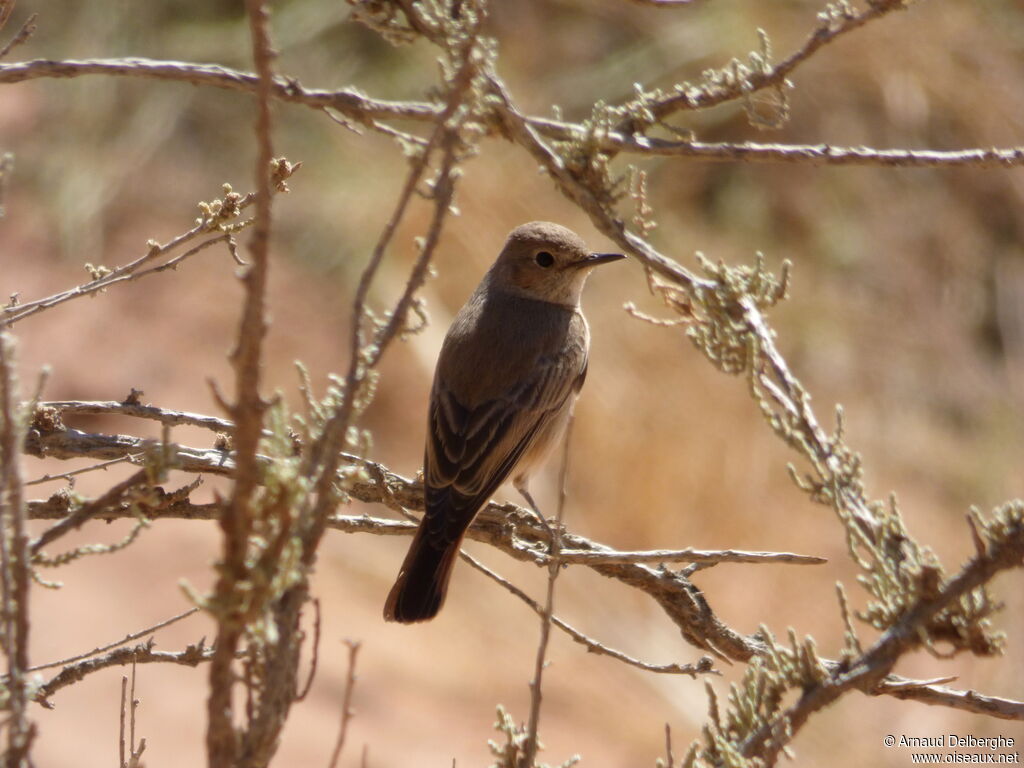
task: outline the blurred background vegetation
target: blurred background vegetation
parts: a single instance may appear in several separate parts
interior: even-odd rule
[[[772,314],[781,348],[826,420],[836,402],[845,406],[850,444],[862,451],[872,496],[898,492],[909,528],[952,569],[971,552],[963,515],[971,503],[986,509],[1022,492],[1024,404],[1024,171],[1017,169],[902,169],[647,160],[657,248],[690,267],[697,249],[714,260],[794,262],[791,299]],[[765,428],[743,380],[724,378],[690,347],[681,330],[649,327],[621,311],[627,300],[657,314],[639,267],[624,264],[594,277],[584,301],[594,336],[588,385],[576,411],[569,528],[620,548],[715,547],[786,550],[827,556],[826,567],[720,566],[695,577],[720,617],[742,632],[792,626],[834,657],[842,634],[833,585],[838,578],[859,603],[840,526],[793,488],[786,473],[787,451]],[[85,280],[84,262],[114,266],[141,255],[149,238],[164,241],[192,226],[198,200],[216,198],[224,181],[250,190],[253,104],[246,95],[166,82],[88,76],[0,87],[0,148],[17,156],[0,231],[0,295],[34,299]],[[384,626],[380,608],[407,541],[333,534],[324,543],[315,589],[324,604],[321,668],[310,699],[295,709],[277,765],[324,764],[333,742],[344,676],[344,636],[364,641],[348,765],[365,742],[373,766],[485,764],[496,703],[524,719],[538,623],[530,611],[468,568],[459,568],[445,613],[429,626]],[[1018,145],[1024,130],[1024,6],[1017,0],[919,4],[829,45],[795,73],[791,121],[778,131],[756,131],[736,104],[674,120],[703,139],[943,149]],[[585,119],[595,101],[628,99],[635,83],[669,87],[758,47],[756,28],[766,30],[779,60],[801,43],[814,25],[819,2],[714,0],[671,11],[619,0],[524,0],[493,4],[490,30],[500,45],[499,69],[525,113]],[[304,165],[276,206],[267,382],[297,404],[295,358],[309,366],[318,382],[344,364],[353,287],[404,178],[405,159],[389,138],[356,134],[305,106],[277,104],[276,152]],[[213,414],[207,377],[226,383],[240,293],[228,255],[210,249],[172,272],[57,309],[18,326],[22,381],[51,365],[48,399],[122,399],[135,386],[155,405]],[[537,218],[562,222],[606,250],[584,215],[557,194],[528,157],[493,138],[467,167],[426,296],[431,328],[388,354],[379,395],[367,415],[376,459],[409,476],[420,468],[427,391],[442,333],[514,225]],[[578,751],[585,766],[653,765],[669,722],[679,755],[707,717],[704,682],[639,674],[555,636],[546,684],[541,759],[556,764]],[[34,591],[33,663],[56,659],[107,642],[187,607],[178,580],[207,589],[218,537],[215,524],[160,522],[124,555],[75,564],[62,573],[62,591]],[[247,29],[238,3],[21,0],[8,31],[36,11],[40,30],[8,60],[136,56],[250,67]],[[348,19],[350,8],[338,0],[273,2],[277,69],[311,87],[357,86],[374,97],[419,100],[437,77],[433,51],[422,44],[395,49]],[[1024,735],[1020,725],[887,699],[856,696],[818,717],[795,742],[802,765],[905,765],[908,755],[881,746],[885,734]],[[697,659],[652,602],[578,568],[560,580],[558,614],[606,643],[653,662]],[[140,726],[149,766],[195,765],[202,760],[205,671],[151,667],[139,670]],[[111,670],[57,696],[55,711],[39,711],[38,765],[99,765],[116,750],[119,674]],[[1007,603],[1008,660],[938,662],[920,654],[896,672],[927,677],[959,675],[956,686],[1019,699],[1024,688],[1024,592],[1015,573],[994,584]],[[430,211],[425,203],[403,228],[377,285],[377,306],[396,296]],[[175,649],[210,630],[199,617],[158,635],[161,648]],[[483,550],[485,561],[535,591],[543,575]],[[92,428],[139,433],[138,422],[92,419]],[[76,486],[86,494],[111,480],[85,476]],[[537,485],[542,499],[553,499],[554,473]],[[70,467],[32,461],[32,475]],[[81,537],[114,539],[120,525]],[[209,437],[175,430],[182,443]]]

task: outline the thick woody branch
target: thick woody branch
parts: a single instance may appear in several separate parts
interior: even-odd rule
[[[31,428],[26,437],[24,447],[27,454],[41,458],[48,457],[61,459],[90,458],[105,460],[125,458],[159,448],[162,444],[160,440],[140,438],[128,435],[112,435],[89,433],[74,429],[66,428],[58,431],[46,432]],[[235,470],[235,455],[220,449],[207,449],[182,446],[175,456],[175,468],[183,471],[228,476],[233,475]]]
[[[658,602],[692,645],[743,663],[766,649],[757,638],[738,634],[720,622],[697,587],[677,573],[636,562],[586,563],[599,573],[645,592]],[[511,504],[491,503],[482,510],[468,532],[468,538],[489,544],[518,560],[544,565],[548,549],[546,532],[530,511]],[[1015,720],[1024,720],[1024,703],[888,675],[871,693]],[[366,481],[349,484],[345,491],[360,501],[396,509],[423,510],[422,486],[394,473],[382,465],[345,454],[345,461],[360,463],[370,476]],[[49,455],[50,441],[59,446],[63,458],[74,458],[77,444],[90,451],[96,444],[105,445],[104,452],[113,450],[111,443],[118,443],[123,456],[141,448],[123,435],[110,438],[68,430],[76,434],[69,438],[66,433],[36,434],[35,445]],[[326,524],[330,529],[348,533],[380,535],[411,535],[417,526],[413,523],[367,516],[369,515],[332,515]],[[174,494],[164,494],[165,503],[144,510],[149,520],[165,518],[201,520],[216,520],[223,511],[223,504],[195,504]],[[178,458],[188,457],[189,471],[231,475],[234,462],[221,451],[203,451],[182,446],[176,449]],[[577,535],[567,533],[562,537],[571,557],[617,560],[619,551]],[[28,519],[60,519],[68,514],[67,500],[58,494],[48,500],[28,502]],[[95,519],[110,520],[129,516],[127,509],[113,508],[95,515]],[[830,669],[839,669],[839,662],[825,662]]]
[[[11,715],[7,720],[7,747],[2,758],[5,768],[16,768],[31,763],[29,752],[35,733],[35,727],[28,718],[28,683],[26,677],[29,647],[29,586],[31,573],[29,543],[26,528],[26,506],[24,498],[19,445],[23,431],[19,411],[13,337],[0,329],[0,586],[0,640],[6,660],[8,682],[4,705]]]

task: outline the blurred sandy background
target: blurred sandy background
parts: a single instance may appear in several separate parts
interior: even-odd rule
[[[899,170],[648,162],[658,248],[691,267],[695,249],[715,259],[749,262],[760,249],[775,268],[786,257],[794,262],[792,299],[772,314],[780,345],[826,424],[837,401],[846,407],[850,443],[863,452],[871,495],[897,491],[908,525],[953,570],[970,553],[964,512],[1022,495],[1024,456],[1024,258],[1021,217],[1024,170]],[[638,266],[623,263],[594,275],[584,301],[594,336],[588,384],[577,410],[569,517],[571,529],[621,548],[722,547],[787,550],[827,556],[825,567],[721,566],[696,577],[715,611],[739,631],[793,626],[834,658],[842,638],[833,582],[843,580],[856,606],[863,603],[837,522],[794,489],[784,468],[792,456],[767,430],[742,381],[716,373],[676,330],[652,328],[625,315],[626,300],[657,313]],[[121,264],[192,226],[197,200],[214,198],[225,180],[248,191],[253,153],[250,100],[240,94],[171,83],[93,77],[0,87],[0,150],[16,153],[17,167],[0,230],[0,295],[31,300],[84,281],[83,263]],[[323,544],[314,588],[324,609],[320,671],[309,700],[295,707],[276,765],[325,765],[335,738],[346,660],[342,637],[362,641],[353,725],[342,765],[357,766],[364,744],[372,767],[486,765],[497,703],[524,720],[538,626],[530,611],[465,565],[458,567],[449,601],[438,621],[411,629],[382,623],[380,608],[408,541],[331,533]],[[924,4],[846,37],[797,71],[791,123],[781,131],[757,134],[734,105],[675,120],[708,140],[766,140],[941,149],[1017,145],[1024,134],[1024,4],[1014,0]],[[757,47],[756,26],[767,30],[779,60],[805,39],[821,6],[804,0],[764,3],[717,0],[674,12],[616,0],[532,0],[495,4],[492,30],[501,44],[500,70],[525,111],[583,119],[594,100],[627,98],[634,82],[669,85]],[[312,109],[277,105],[276,152],[304,163],[288,195],[277,200],[266,385],[297,403],[293,359],[305,361],[318,384],[343,365],[353,287],[404,176],[404,161],[385,137],[353,135]],[[44,365],[52,366],[48,399],[122,399],[134,386],[161,407],[216,413],[205,379],[231,387],[225,354],[232,343],[240,293],[227,253],[210,250],[174,271],[67,305],[16,326],[25,389]],[[427,389],[443,331],[514,225],[539,217],[563,222],[604,250],[610,248],[523,155],[493,139],[469,166],[425,296],[434,323],[426,333],[389,351],[379,396],[367,416],[375,459],[408,476],[420,467]],[[707,717],[703,681],[643,674],[583,650],[555,632],[545,690],[541,759],[556,765],[577,752],[586,766],[654,765],[670,723],[678,758]],[[81,562],[58,573],[64,589],[33,592],[32,661],[49,661],[114,640],[188,607],[178,583],[206,590],[219,540],[214,524],[160,522],[126,553]],[[37,10],[40,31],[10,59],[136,56],[219,63],[249,70],[247,34],[237,2],[70,3],[22,0],[7,32]],[[279,70],[314,88],[355,84],[376,97],[418,99],[434,75],[433,51],[422,45],[395,50],[347,19],[348,7],[336,0],[273,3]],[[1024,726],[854,693],[812,721],[796,741],[797,764],[906,766],[907,751],[882,747],[884,735],[1000,734],[1024,739]],[[611,645],[655,663],[698,659],[651,601],[575,567],[561,579],[557,611],[573,624]],[[38,766],[116,765],[120,670],[109,670],[55,696],[55,711],[36,710]],[[206,669],[139,667],[139,734],[147,738],[146,765],[167,768],[202,764]],[[897,671],[927,677],[959,674],[956,686],[1019,699],[1024,695],[1024,591],[1017,571],[994,585],[1008,607],[998,620],[1010,635],[1005,659],[940,663],[920,653]],[[399,234],[373,298],[379,308],[392,301],[428,215],[422,206]],[[159,648],[173,651],[211,631],[198,616],[157,634]],[[540,574],[471,543],[484,560],[540,596]],[[77,426],[145,435],[150,425],[125,419],[82,419]],[[114,541],[126,527],[96,525],[79,541]],[[90,494],[116,477],[82,477],[77,489]],[[210,436],[180,428],[176,440],[206,446]],[[72,467],[26,460],[29,476]],[[553,498],[551,476],[536,485],[543,503]],[[722,697],[741,668],[714,683]]]

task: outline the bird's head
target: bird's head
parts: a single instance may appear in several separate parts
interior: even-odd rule
[[[587,277],[595,266],[624,258],[623,254],[590,252],[581,237],[563,226],[549,222],[532,222],[518,227],[511,232],[490,273],[491,286],[531,298],[577,307]]]

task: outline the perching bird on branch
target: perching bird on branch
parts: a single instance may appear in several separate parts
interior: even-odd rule
[[[581,292],[593,267],[623,258],[621,254],[590,253],[581,237],[558,224],[534,222],[513,229],[497,259],[448,330],[437,363],[430,400],[424,465],[425,513],[384,607],[385,620],[409,623],[432,619],[440,610],[464,533],[479,510],[508,477],[534,507],[527,484],[530,473],[540,465],[561,438],[588,370],[589,329],[580,307]]]

